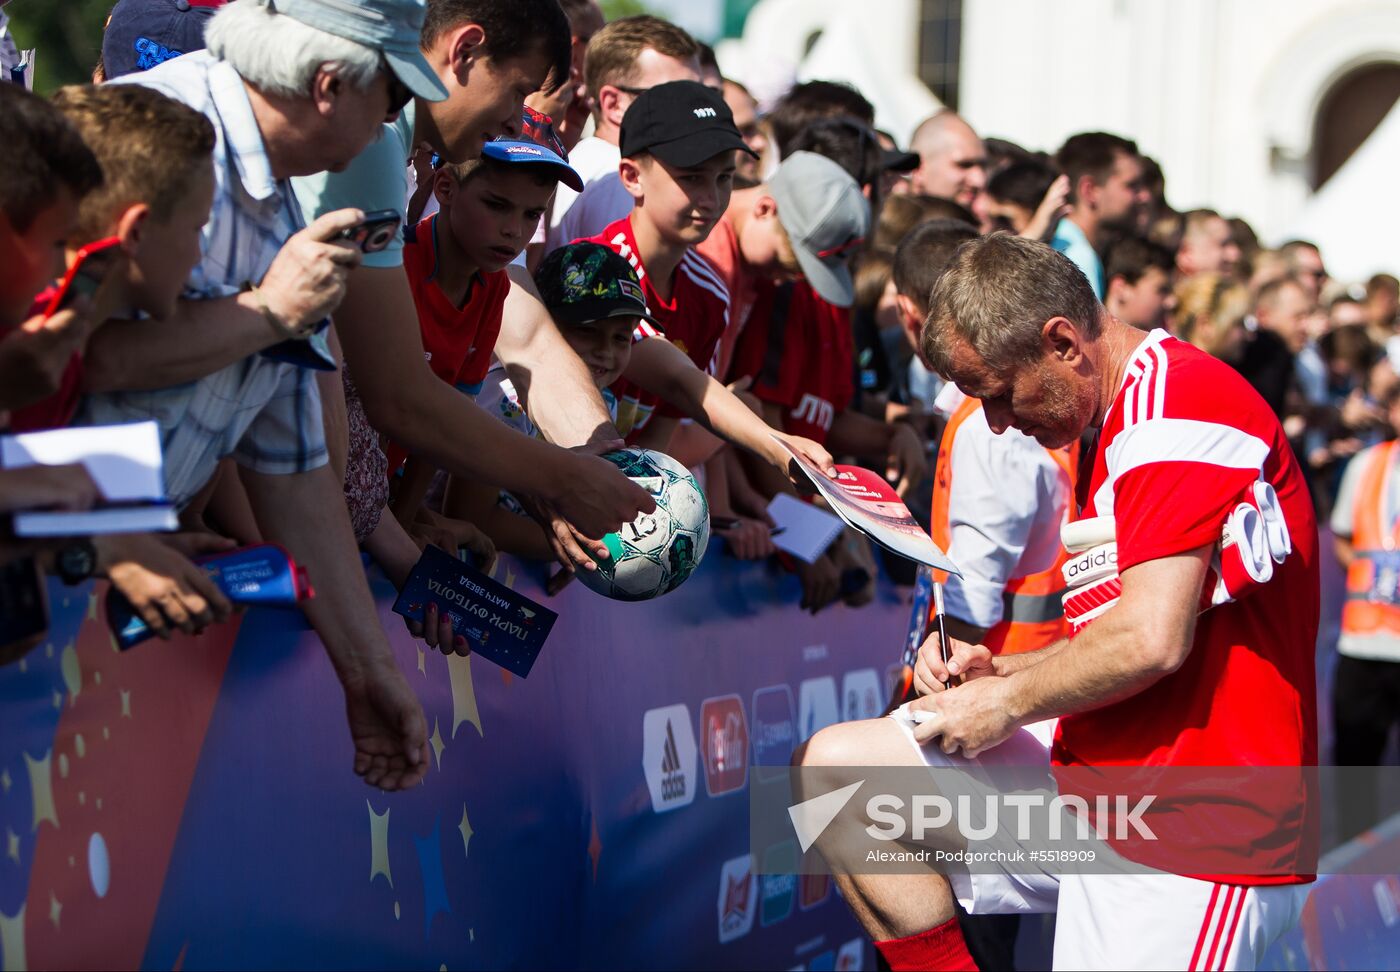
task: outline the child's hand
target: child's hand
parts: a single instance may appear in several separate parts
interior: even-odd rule
[[[566,587],[575,578],[575,571],[570,567],[562,567],[548,578],[545,588],[546,594],[552,597],[556,595]]]
[[[491,538],[469,521],[457,520],[458,530],[457,541],[470,551],[475,558],[478,569],[485,573],[489,573],[495,565],[497,550]]]
[[[429,544],[433,545],[455,556],[459,546],[457,536],[453,530],[426,511],[421,510],[413,522],[406,527],[406,531],[421,551]]]
[[[802,584],[803,594],[800,604],[801,608],[815,614],[838,598],[840,593],[840,572],[830,557],[823,555],[812,564],[798,561],[795,569]]]
[[[818,468],[824,474],[830,478],[834,478],[836,474],[833,457],[825,448],[813,440],[799,436],[777,433],[776,437],[781,439],[793,451]],[[802,493],[812,493],[814,488],[806,473],[791,458],[788,453],[775,442],[773,461],[784,474],[788,475],[795,487]]]
[[[722,529],[717,527],[713,528],[713,533],[724,538],[729,551],[735,557],[742,560],[761,560],[775,553],[777,549],[771,538],[771,526],[766,522],[745,517],[734,517],[738,525]]]
[[[893,429],[889,443],[887,458],[886,479],[895,485],[896,491],[906,502],[909,495],[924,479],[928,471],[928,456],[923,442],[911,426],[904,423],[893,423]]]

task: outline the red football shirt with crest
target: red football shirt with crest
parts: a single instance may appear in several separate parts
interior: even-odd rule
[[[1275,488],[1294,549],[1276,569],[1272,580],[1248,596],[1206,611],[1197,619],[1191,650],[1181,666],[1128,699],[1060,718],[1051,761],[1061,767],[1307,767],[1317,765],[1315,654],[1320,604],[1316,522],[1307,484],[1276,416],[1242,376],[1230,366],[1159,329],[1148,334],[1128,361],[1122,384],[1104,420],[1092,463],[1079,483],[1082,517],[1114,516],[1119,571],[1219,542],[1224,521],[1250,486],[1262,478]],[[1206,820],[1224,848],[1249,853],[1249,861],[1274,874],[1200,874],[1185,848],[1160,847],[1175,863],[1170,870],[1241,884],[1275,884],[1309,880],[1307,799],[1293,786],[1296,774],[1240,771],[1234,774],[1181,772],[1167,777],[1191,791],[1179,815],[1183,826],[1201,827]],[[1154,811],[1164,810],[1173,794],[1160,794]],[[1094,774],[1068,773],[1063,779],[1081,780]]]
[[[510,279],[505,271],[478,273],[463,306],[457,308],[437,284],[438,258],[434,229],[438,213],[419,222],[404,247],[403,258],[419,321],[425,359],[435,375],[473,397],[479,391],[489,369],[501,325],[503,306],[510,287]],[[394,475],[407,456],[407,450],[392,442],[386,451],[389,459],[389,475]]]
[[[607,246],[627,259],[636,272],[643,289],[648,310],[658,323],[656,328],[643,320],[634,333],[634,340],[663,335],[683,351],[700,368],[713,375],[716,350],[729,321],[729,294],[716,269],[692,249],[686,251],[673,276],[670,301],[663,301],[658,296],[638,250],[629,215],[609,225],[602,233],[586,240]],[[654,411],[666,417],[681,418],[681,413],[625,379],[621,379],[612,386],[618,401],[618,430],[626,437],[644,427]]]
[[[760,399],[784,407],[784,431],[825,443],[834,419],[848,408],[854,395],[853,366],[853,339],[849,309],[837,307],[819,297],[805,280],[787,284],[760,283],[747,324],[735,349],[730,378],[752,377],[750,391]]]

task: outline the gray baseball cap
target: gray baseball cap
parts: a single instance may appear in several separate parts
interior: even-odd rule
[[[325,32],[380,50],[396,78],[415,95],[429,101],[442,101],[448,97],[448,92],[423,56],[419,46],[421,30],[426,13],[425,0],[256,0],[261,5]]]
[[[854,301],[854,287],[848,263],[849,258],[864,241],[870,226],[870,209],[858,183],[837,163],[817,153],[798,151],[786,158],[766,184],[778,207],[778,218],[788,236],[805,277],[820,297],[833,305],[849,308]]]

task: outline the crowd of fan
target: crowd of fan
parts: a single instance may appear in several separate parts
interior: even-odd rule
[[[1130,141],[1104,132],[1075,135],[1051,154],[980,135],[948,110],[918,125],[907,152],[876,127],[872,104],[847,84],[802,82],[768,106],[719,73],[712,52],[674,25],[647,15],[606,23],[594,0],[312,0],[194,7],[207,51],[136,31],[141,57],[123,49],[149,0],[122,0],[112,16],[97,85],[63,87],[48,100],[0,82],[0,404],[13,431],[155,419],[161,428],[167,491],[183,512],[180,534],[97,536],[74,558],[74,543],[0,540],[6,570],[106,577],[159,633],[197,633],[233,610],[191,557],[269,539],[283,544],[308,570],[320,594],[305,607],[345,689],[357,773],[385,789],[413,785],[427,769],[422,710],[395,663],[361,567],[363,550],[400,586],[426,544],[468,549],[483,567],[499,552],[560,563],[551,592],[607,551],[597,539],[652,508],[652,498],[599,456],[624,441],[670,452],[701,475],[726,553],[797,573],[805,610],[870,601],[878,568],[867,542],[848,531],[815,564],[777,555],[767,507],[778,492],[796,492],[788,448],[827,468],[835,456],[883,471],[918,515],[925,516],[942,421],[941,382],[915,354],[929,290],[925,258],[979,234],[1004,231],[1050,242],[1081,268],[1111,313],[1140,328],[1162,327],[1237,366],[1281,416],[1325,509],[1353,452],[1395,432],[1388,419],[1400,367],[1396,278],[1378,275],[1360,287],[1330,280],[1317,247],[1301,240],[1264,250],[1244,220],[1169,207],[1162,170]],[[101,499],[81,466],[0,472],[0,511],[85,507]],[[120,256],[96,294],[43,314],[68,253],[113,236]],[[379,210],[396,210],[404,229],[386,249],[366,253],[343,235]],[[445,652],[468,649],[435,608],[413,634]],[[508,146],[541,147],[544,165],[516,165]]]

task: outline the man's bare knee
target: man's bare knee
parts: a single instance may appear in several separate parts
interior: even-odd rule
[[[862,764],[860,745],[862,723],[839,723],[821,729],[795,750],[793,756],[793,765],[806,767],[857,766]]]

